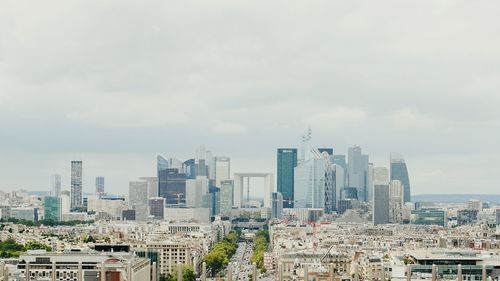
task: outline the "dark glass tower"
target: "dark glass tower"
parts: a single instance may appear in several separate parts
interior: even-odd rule
[[[297,165],[297,148],[281,148],[277,150],[277,191],[281,193],[283,197],[283,208],[294,208],[294,169]]]
[[[179,173],[179,170],[175,168],[168,168],[170,169],[160,170],[159,173],[159,197],[165,198],[165,203],[167,207],[179,207],[185,205],[186,195],[186,174],[182,173]]]
[[[391,163],[390,168],[391,180],[399,180],[403,184],[403,188],[404,202],[411,202],[411,193],[409,177],[407,167],[405,162],[402,156],[397,154],[391,154]]]

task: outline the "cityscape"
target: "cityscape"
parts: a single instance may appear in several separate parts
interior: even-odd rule
[[[386,0],[368,1],[150,0],[146,1],[100,0],[4,0],[0,2],[0,281],[500,281],[500,110],[500,2],[488,0]]]
[[[375,165],[357,144],[349,147],[346,154],[340,154],[335,147],[314,147],[310,128],[298,147],[276,148],[276,174],[258,172],[232,173],[230,157],[216,154],[204,146],[199,146],[191,159],[183,160],[156,154],[156,176],[146,175],[128,183],[128,192],[113,194],[106,192],[106,177],[95,177],[95,186],[84,188],[85,164],[82,160],[70,161],[70,188],[61,185],[63,175],[53,173],[51,189],[44,192],[21,190],[0,193],[1,245],[0,277],[4,280],[414,280],[461,279],[468,280],[497,279],[500,272],[500,257],[496,252],[500,247],[499,235],[495,226],[500,223],[500,208],[496,203],[471,199],[466,202],[447,203],[412,201],[410,169],[400,153],[388,155],[386,165]],[[263,193],[249,195],[254,188],[253,178],[262,179]]]

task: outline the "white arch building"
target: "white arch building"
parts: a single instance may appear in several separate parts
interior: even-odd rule
[[[245,178],[264,178],[264,207],[269,208],[271,207],[271,194],[274,190],[274,178],[272,173],[234,173],[234,200],[233,205],[241,209],[246,202],[244,199],[243,182]]]

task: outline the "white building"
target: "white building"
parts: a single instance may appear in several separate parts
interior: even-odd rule
[[[196,179],[190,179],[186,180],[186,203],[187,207],[198,208],[203,207],[203,198],[209,191],[209,179],[205,176],[197,176]]]

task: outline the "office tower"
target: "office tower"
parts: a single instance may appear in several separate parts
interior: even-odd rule
[[[96,190],[96,194],[103,195],[105,191],[105,187],[104,182],[105,182],[104,177],[96,177],[95,182]]]
[[[333,189],[331,161],[323,154],[321,154],[316,149],[312,149],[310,158],[296,166],[294,172],[294,194],[295,208],[317,208],[326,209],[328,212],[331,208],[331,197],[327,196],[327,193]]]
[[[232,207],[234,187],[234,182],[231,180],[225,180],[221,182],[220,191],[220,213],[223,215],[230,216],[232,212]]]
[[[157,220],[162,220],[164,219],[165,199],[165,198],[160,197],[156,197],[154,198],[150,198],[148,199],[149,213],[150,217]]]
[[[71,204],[70,206],[71,210],[74,210],[83,208],[83,197],[82,174],[82,161],[71,161]]]
[[[147,205],[148,203],[148,183],[145,181],[130,181],[129,184],[129,206],[132,207],[136,205]]]
[[[341,196],[342,200],[358,200],[358,189],[353,187],[345,187],[341,189]]]
[[[336,211],[338,207],[338,202],[342,199],[341,196],[341,192],[344,187],[345,187],[344,182],[345,184],[345,171],[343,167],[339,165],[333,163],[332,168],[332,180],[334,188],[334,192],[332,200],[333,202],[332,210]]]
[[[373,222],[375,225],[380,224],[386,224],[390,222],[390,187],[389,172],[388,168],[384,167],[374,167],[373,170],[374,175],[373,200]]]
[[[31,221],[37,223],[38,221],[38,208],[28,207],[13,207],[12,209],[11,207],[11,212],[10,217],[15,219],[22,220]]]
[[[376,225],[381,224],[385,224],[389,223],[389,185],[374,185],[373,208],[373,224]]]
[[[217,156],[214,158],[215,164],[215,182],[216,186],[220,186],[221,181],[230,179],[230,157]]]
[[[139,178],[140,181],[144,181],[147,182],[148,188],[148,198],[157,197],[158,195],[158,178],[156,177],[143,177]]]
[[[297,165],[297,148],[281,148],[277,150],[277,191],[282,194],[284,200],[283,205],[284,208],[294,208],[294,169]]]
[[[205,176],[210,179],[209,174],[209,163],[212,159],[211,154],[211,152],[207,151],[205,147],[206,146],[200,146],[196,151],[195,166],[196,176]]]
[[[155,197],[159,195],[160,183],[159,178],[160,180],[160,172],[163,171],[164,171],[169,168],[169,163],[167,159],[161,155],[158,154],[157,157],[157,173],[158,185],[157,189],[158,193],[153,197]]]
[[[45,197],[44,198],[44,220],[57,222],[61,220],[62,216],[62,206],[61,198],[56,196],[47,196]]]
[[[496,218],[496,224],[499,225],[500,225],[500,208],[498,208],[495,210]]]
[[[362,154],[361,147],[357,146],[353,146],[348,149],[348,187],[354,187],[358,189],[358,194],[359,200],[363,201],[367,201],[368,199],[367,183],[369,158],[368,155]]]
[[[169,168],[164,170],[160,170],[158,179],[159,185],[159,197],[162,197],[166,199],[166,207],[177,207],[185,205],[186,189],[186,174],[182,173],[179,173],[179,170],[175,168]]]
[[[183,168],[185,175],[186,173],[187,179],[195,179],[196,177],[196,172],[195,159],[189,159],[183,162]]]
[[[205,198],[205,203],[204,207],[209,207],[211,216],[216,216],[214,215],[220,214],[220,188],[218,188],[214,186],[209,186],[209,194],[203,198]]]
[[[446,225],[446,213],[444,210],[436,209],[418,209],[420,210],[415,210],[411,211],[411,224],[420,225],[439,225],[445,227]]]
[[[204,208],[203,199],[209,192],[209,180],[204,176],[199,176],[194,179],[190,179],[186,180],[186,206],[196,208]]]
[[[374,179],[374,173],[375,168],[373,164],[374,163],[369,163],[368,167],[367,186],[368,198],[368,202],[372,202],[373,201],[373,197]]]
[[[404,202],[411,202],[411,191],[409,177],[407,167],[405,162],[402,156],[398,154],[392,153],[390,159],[390,170],[391,180],[400,180],[403,186],[404,196]]]
[[[59,174],[55,174],[53,175],[52,176],[52,189],[51,194],[56,197],[60,196],[61,188],[61,177]]]
[[[68,191],[62,191],[60,195],[61,199],[61,210],[62,214],[65,214],[70,213],[71,207],[70,209],[70,204],[71,200],[70,199],[70,192]]]
[[[398,224],[403,222],[403,211],[404,199],[403,188],[402,183],[398,180],[393,180],[390,182],[389,197],[389,222]]]
[[[271,214],[271,218],[276,219],[280,219],[282,218],[283,206],[283,196],[278,192],[273,192],[271,197],[272,201],[272,207]]]

